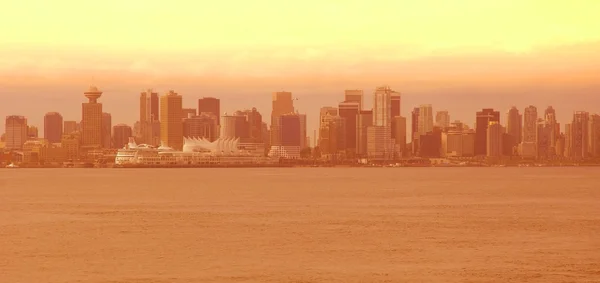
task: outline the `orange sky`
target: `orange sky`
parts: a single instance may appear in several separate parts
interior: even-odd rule
[[[559,103],[554,107],[563,112],[564,121],[574,109],[593,111],[587,97],[599,96],[600,36],[599,1],[367,1],[302,1],[302,3],[274,1],[101,1],[47,1],[21,0],[3,4],[4,15],[0,19],[0,116],[22,114],[40,127],[41,116],[48,111],[61,111],[66,119],[80,120],[81,93],[92,82],[106,91],[103,100],[115,123],[133,124],[136,118],[133,110],[139,90],[152,86],[162,92],[172,88],[184,95],[187,106],[193,106],[196,98],[203,96],[222,96],[225,110],[256,106],[268,117],[270,92],[287,89],[302,99],[297,102],[302,111],[309,113],[309,123],[316,124],[314,116],[320,106],[337,104],[344,88],[363,88],[369,95],[376,85],[387,84],[404,94],[404,115],[413,105],[432,102],[437,109],[450,109],[452,117],[470,121],[475,109],[487,106],[501,108],[514,104],[520,107],[539,101],[538,108],[546,108],[545,103]],[[514,102],[499,99],[493,95],[514,97]],[[33,96],[40,106],[27,104]],[[473,106],[466,100],[482,104]]]

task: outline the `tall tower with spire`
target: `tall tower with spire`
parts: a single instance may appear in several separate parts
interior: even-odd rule
[[[85,97],[89,99],[87,103],[82,103],[82,117],[81,126],[82,130],[81,143],[82,147],[86,149],[102,148],[102,104],[97,101],[101,97],[102,93],[96,86],[90,86],[88,90],[84,92]]]

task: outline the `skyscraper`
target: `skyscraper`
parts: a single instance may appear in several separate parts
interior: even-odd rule
[[[588,152],[589,118],[589,113],[582,111],[578,111],[573,114],[573,120],[571,126],[571,157],[574,159],[583,159],[589,156]]]
[[[85,150],[101,148],[103,144],[102,133],[102,123],[103,119],[102,104],[96,101],[101,97],[102,93],[99,89],[92,85],[84,94],[88,99],[88,103],[82,103],[82,117],[81,126],[82,130],[81,141],[81,147]]]
[[[503,140],[502,136],[503,132],[503,128],[498,121],[490,121],[486,130],[486,153],[488,157],[501,157],[502,155],[503,148],[502,144]]]
[[[392,118],[396,117],[401,116],[401,95],[399,92],[393,91],[391,93],[391,116]]]
[[[517,108],[513,106],[507,113],[507,133],[509,136],[510,147],[514,149],[521,143],[522,139],[522,122],[523,124],[522,116]]]
[[[211,113],[216,117],[220,118],[222,114],[220,111],[220,100],[216,98],[212,97],[205,97],[198,100],[198,110],[197,114],[199,115],[203,113]],[[217,122],[219,126],[220,124],[220,119],[217,119]]]
[[[233,115],[229,115],[226,113],[221,117],[220,130],[220,138],[225,139],[235,139],[236,137],[236,127],[238,119],[237,116]]]
[[[183,146],[183,133],[182,100],[182,96],[176,93],[172,89],[167,93],[160,97],[160,124],[161,142],[174,149],[181,150]]]
[[[421,105],[419,108],[418,125],[418,132],[420,135],[424,135],[428,133],[433,131],[433,114],[432,105],[430,104],[424,104],[426,105]]]
[[[378,159],[389,160],[393,158],[394,150],[394,143],[391,137],[392,131],[392,108],[391,97],[394,92],[389,86],[380,86],[375,89],[373,101],[373,125],[367,131],[367,153],[370,159]]]
[[[79,126],[77,122],[78,121],[64,121],[63,126],[63,134],[70,134],[74,132],[79,131]],[[62,136],[61,139],[62,141]]]
[[[435,124],[436,126],[441,128],[442,129],[447,129],[450,125],[450,116],[448,111],[446,110],[442,110],[444,111],[437,111],[436,114]]]
[[[28,125],[28,139],[29,139],[33,140],[38,139],[39,135],[39,131],[37,127],[35,126],[30,125],[29,127]]]
[[[538,119],[537,108],[533,106],[529,106],[524,110],[523,119],[523,132],[521,148],[521,155],[524,157],[537,157],[537,138],[536,140],[537,132],[537,127]]]
[[[345,94],[344,101],[349,102],[355,102],[359,104],[359,111],[363,109],[364,101],[364,95],[363,90],[345,90]]]
[[[106,148],[112,148],[112,117],[110,113],[102,113],[102,135],[103,147]]]
[[[406,118],[401,116],[395,116],[393,119],[394,129],[393,134],[394,132],[394,140],[396,145],[395,148],[395,152],[399,154],[401,154],[397,156],[402,156],[406,149],[406,129],[407,125],[406,122]]]
[[[538,159],[547,159],[554,155],[555,149],[551,142],[553,133],[553,125],[551,125],[549,121],[539,118],[537,124],[536,149],[537,147],[536,154]]]
[[[555,155],[556,150],[555,149],[557,140],[560,135],[560,125],[557,121],[555,109],[550,105],[545,111],[545,121],[549,128],[548,131],[549,146],[548,150],[550,155]]]
[[[60,113],[54,112],[48,112],[44,117],[44,138],[50,143],[60,143],[62,138],[63,130],[63,118]]]
[[[397,121],[396,117],[400,117],[401,113],[401,96],[399,92],[392,91],[391,96],[391,137],[392,139],[396,139],[398,127],[396,124]]]
[[[372,110],[362,110],[357,117],[356,130],[357,135],[356,140],[357,155],[361,157],[367,157],[367,133],[369,127],[373,126],[373,114]]]
[[[500,123],[500,115],[498,111],[494,111],[494,109],[489,108],[485,108],[480,111],[476,113],[475,146],[475,151],[474,149],[475,156],[483,156],[487,155],[487,130],[489,126],[490,122],[496,122]]]
[[[307,142],[307,118],[306,114],[299,114],[297,111],[296,116],[297,114],[300,122],[300,141],[301,139],[300,146],[301,150],[309,146]]]
[[[339,103],[339,116],[345,120],[344,124],[345,128],[345,135],[344,140],[345,148],[341,150],[346,150],[348,154],[353,155],[356,151],[356,126],[357,116],[360,111],[360,105],[358,102],[348,101],[343,102]]]
[[[140,94],[140,122],[145,121],[159,121],[159,97],[157,92],[155,92],[151,89],[148,89]]]
[[[233,114],[236,116],[242,117],[242,119],[238,118],[236,126],[236,136],[240,137],[240,141],[246,143],[263,143],[262,128],[262,116],[255,107],[250,110],[237,111]],[[244,133],[240,132],[244,131]]]
[[[341,116],[332,115],[328,112],[322,116],[319,131],[319,145],[321,152],[323,158],[330,159],[335,159],[340,152],[345,150],[346,146],[343,144],[346,140],[345,130],[346,128],[344,124],[346,119],[339,117]]]
[[[591,156],[596,158],[600,157],[600,115],[596,114],[590,115],[589,124],[588,137],[589,135],[588,144],[588,150]]]
[[[130,137],[134,136],[133,135],[132,128],[129,126],[125,124],[118,124],[113,127],[113,144],[114,148],[119,148],[117,149],[123,148],[128,142]]]
[[[140,135],[142,143],[145,143],[151,145],[159,145],[160,141],[160,124],[159,120],[160,116],[159,109],[159,102],[158,93],[157,93],[150,89],[148,89],[140,94],[140,112],[139,125]]]
[[[280,91],[282,92],[274,92],[272,95],[272,102],[271,125],[271,146],[278,146],[282,145],[280,139],[282,134],[281,129],[279,124],[280,120],[280,116],[287,114],[293,114],[294,110],[292,96],[291,92]]]
[[[282,146],[290,146],[299,147],[303,143],[301,135],[301,126],[300,115],[293,113],[282,115],[280,117],[281,132],[281,136],[280,138]]]
[[[564,131],[565,136],[564,155],[564,157],[569,158],[571,158],[572,154],[572,130],[571,125],[572,124],[568,123],[566,124],[565,125],[565,133]]]
[[[17,150],[22,149],[23,145],[28,139],[28,130],[27,119],[23,116],[18,116],[14,115],[12,116],[7,116],[5,122],[5,148],[11,150]]]
[[[411,113],[411,146],[412,146],[411,150],[414,155],[418,152],[419,136],[420,136],[418,132],[419,128],[419,107],[414,107]]]

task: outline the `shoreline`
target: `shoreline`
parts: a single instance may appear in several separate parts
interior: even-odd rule
[[[144,165],[136,166],[71,166],[67,167],[63,166],[22,166],[10,168],[3,166],[0,169],[86,169],[164,169],[215,168],[227,169],[238,168],[533,168],[556,167],[600,167],[600,164],[573,164],[551,165],[532,165],[528,166],[512,165],[358,165],[354,164],[350,165],[343,164],[321,165],[304,165],[282,164],[278,164],[274,165],[191,165],[182,165],[148,166]]]

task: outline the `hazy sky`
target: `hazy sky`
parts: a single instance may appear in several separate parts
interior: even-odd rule
[[[296,102],[300,111],[309,114],[310,130],[316,128],[318,107],[338,104],[345,88],[364,88],[369,106],[372,91],[377,85],[386,84],[403,93],[403,116],[417,104],[432,103],[435,110],[448,109],[452,117],[472,124],[474,111],[483,107],[494,107],[504,112],[513,104],[521,108],[533,103],[542,109],[551,104],[558,109],[560,120],[567,121],[572,110],[600,111],[600,1],[474,1],[327,0],[313,1],[165,1],[145,0],[114,1],[21,0],[3,2],[0,20],[0,116],[16,114],[28,116],[30,123],[41,127],[44,112],[60,111],[66,120],[80,120],[80,103],[85,100],[82,93],[91,83],[106,91],[102,100],[106,111],[113,114],[113,123],[133,124],[136,119],[138,95],[141,89],[152,87],[161,92],[173,89],[183,95],[185,106],[192,107],[200,96],[222,97],[222,110],[229,111],[256,106],[266,119],[270,114],[270,92],[289,89],[300,99]]]

